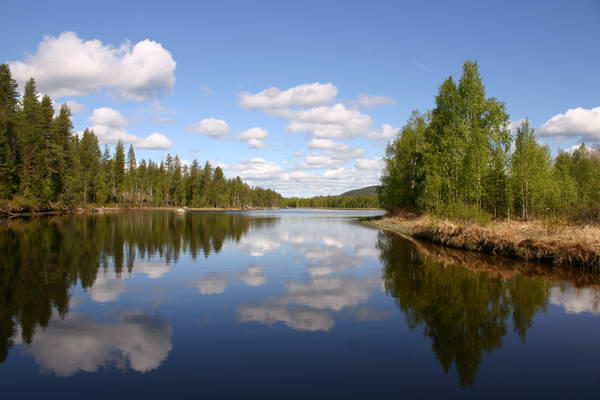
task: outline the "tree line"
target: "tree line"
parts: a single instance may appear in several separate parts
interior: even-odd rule
[[[583,144],[573,151],[561,151],[553,158],[548,146],[538,142],[535,131],[526,119],[516,130],[515,134],[511,134],[509,117],[504,103],[487,96],[476,61],[466,61],[463,66],[462,76],[456,84],[451,76],[443,82],[439,89],[433,110],[423,113],[414,111],[395,139],[387,147],[379,197],[381,206],[390,211],[412,211],[432,213],[448,217],[507,218],[514,217],[527,218],[564,215],[592,218],[600,218],[600,148],[591,148]]]
[[[317,196],[309,198],[305,198],[295,197],[282,199],[281,205],[292,208],[379,208],[379,203],[378,196],[373,194],[368,195],[359,195],[337,196]]]
[[[0,199],[9,200],[18,207],[22,205],[48,206],[52,203],[61,203],[67,206],[91,204],[117,204],[135,206],[245,207],[250,206],[278,206],[282,196],[272,190],[249,186],[238,177],[231,179],[225,177],[222,169],[207,162],[202,166],[195,160],[188,166],[176,156],[167,155],[166,160],[159,163],[149,160],[137,161],[134,149],[131,145],[126,155],[123,143],[118,142],[113,155],[107,145],[102,152],[97,138],[92,130],[86,128],[80,136],[73,132],[72,116],[68,106],[63,103],[57,113],[49,96],[40,97],[34,79],[30,79],[25,86],[23,96],[19,95],[16,84],[7,65],[3,63],[0,67]]]

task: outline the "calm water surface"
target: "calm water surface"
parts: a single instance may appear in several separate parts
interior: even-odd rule
[[[600,283],[596,277],[474,255],[410,241],[357,223],[356,218],[378,212],[297,210],[242,213],[212,213],[128,212],[111,214],[66,216],[0,223],[0,386],[3,399],[53,397],[64,399],[97,398],[286,398],[293,397],[339,398],[598,398],[600,391]]]

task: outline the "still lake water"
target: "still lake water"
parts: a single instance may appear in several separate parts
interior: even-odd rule
[[[357,217],[379,214],[369,211],[283,210],[239,213],[175,213],[145,211],[53,217],[0,223],[0,392],[3,399],[54,397],[62,399],[99,398],[318,398],[598,398],[600,391],[600,280],[596,276],[566,272],[417,243],[357,223]]]

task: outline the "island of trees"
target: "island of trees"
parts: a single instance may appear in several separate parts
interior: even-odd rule
[[[118,143],[112,155],[107,145],[102,152],[93,130],[86,129],[81,135],[74,134],[70,109],[65,104],[56,112],[48,95],[40,98],[34,79],[30,79],[25,86],[23,96],[19,95],[16,84],[7,65],[3,63],[0,67],[0,202],[0,209],[37,210],[75,207],[90,204],[99,205],[116,204],[126,206],[174,206],[236,208],[279,205],[282,196],[273,190],[247,186],[239,177],[227,180],[220,167],[213,168],[208,161],[202,167],[195,159],[189,166],[182,163],[178,157],[169,155],[159,163],[149,160],[136,160],[134,149],[131,145],[126,155],[123,143]]]

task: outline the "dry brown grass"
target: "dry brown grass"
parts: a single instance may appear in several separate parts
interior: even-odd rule
[[[421,216],[416,218],[391,217],[382,219],[378,226],[435,243],[455,248],[476,251],[487,254],[505,256],[525,261],[541,262],[553,265],[566,265],[573,266],[586,270],[600,271],[600,225],[574,225],[559,221],[519,221],[515,220],[495,221],[483,226],[465,223],[459,223],[428,216]]]

